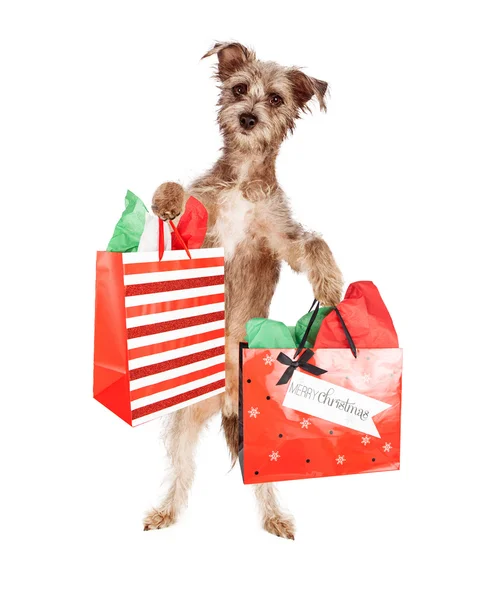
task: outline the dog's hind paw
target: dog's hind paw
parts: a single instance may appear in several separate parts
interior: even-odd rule
[[[143,521],[144,531],[166,528],[175,523],[176,519],[175,515],[170,511],[163,509],[152,509],[145,517]]]
[[[263,522],[263,527],[267,532],[282,538],[294,540],[294,536],[295,530],[294,522],[292,518],[279,513],[267,518]]]

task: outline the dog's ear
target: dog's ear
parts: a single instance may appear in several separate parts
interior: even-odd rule
[[[214,47],[205,54],[202,58],[203,59],[216,54],[218,55],[218,76],[221,81],[225,80],[246,63],[255,59],[255,55],[253,51],[250,50],[241,44],[234,42],[224,43],[216,43]]]
[[[287,73],[292,85],[293,95],[296,103],[300,109],[304,109],[307,103],[315,96],[319,101],[321,110],[326,111],[326,104],[325,99],[328,86],[326,82],[308,76],[298,69],[293,69]]]

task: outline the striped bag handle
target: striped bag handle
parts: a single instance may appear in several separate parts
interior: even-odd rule
[[[164,249],[165,243],[164,236],[163,221],[159,218],[159,261],[161,261],[163,257],[164,253]],[[178,239],[185,250],[188,257],[192,260],[192,257],[186,243],[181,236],[177,228],[172,220],[169,220],[168,223],[172,232],[175,233]]]

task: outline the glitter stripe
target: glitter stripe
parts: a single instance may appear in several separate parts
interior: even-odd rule
[[[217,312],[201,315],[157,323],[135,327],[128,329],[127,334],[128,339],[132,339],[186,328],[222,320],[224,319],[224,311],[219,311]]]
[[[129,349],[128,352],[128,358],[131,360],[160,353],[187,347],[191,345],[205,342],[224,337],[225,332],[224,327],[213,331],[182,338],[172,340],[152,345]]]
[[[205,296],[210,296],[214,294],[224,294],[224,284],[217,285],[195,288],[158,293],[140,295],[136,296],[125,297],[125,307],[131,307],[135,306],[146,305],[193,298]]]
[[[209,368],[220,364],[224,365],[225,361],[224,351],[222,354],[182,366],[139,378],[134,380],[129,381],[130,392],[150,386],[188,375],[194,372]],[[193,385],[187,384],[179,387],[182,389],[175,389],[169,388],[167,393],[156,394],[155,398],[148,397],[149,402],[132,402],[132,408],[136,408],[164,398],[209,383],[214,380],[216,381],[218,377],[213,378],[207,377],[202,380],[196,379]],[[141,368],[151,365],[158,364],[158,360],[131,368]],[[182,355],[162,360],[173,360],[182,356]],[[205,348],[197,351],[201,352],[209,350],[211,348]],[[224,377],[224,368],[220,376]],[[223,340],[220,341],[224,344]]]
[[[189,259],[185,256],[185,260],[161,261],[150,263],[146,263],[124,264],[124,275],[131,275],[156,272],[191,269],[200,268],[215,267],[224,265],[224,258],[220,257],[214,258],[205,258]]]
[[[223,387],[210,391],[205,394],[197,396],[192,399],[182,402],[166,408],[164,408],[159,411],[132,420],[132,426],[135,427],[148,422],[161,416],[170,414],[186,407],[191,406],[204,400],[218,395],[226,391],[224,385]]]
[[[132,411],[132,420],[136,419],[158,411],[163,409],[189,400],[206,393],[225,387],[225,380],[223,379],[204,386],[159,402],[136,409]]]
[[[214,295],[189,298],[157,303],[130,307],[126,307],[126,317],[129,318],[140,316],[189,308],[224,302],[224,294],[212,294]]]
[[[222,363],[208,367],[204,369],[200,370],[165,381],[140,388],[136,390],[132,390],[130,394],[131,401],[132,401],[174,388],[203,378],[220,372],[224,372],[225,366],[223,361]]]
[[[127,329],[159,323],[171,321],[220,312],[224,311],[224,302],[220,302],[216,304],[207,304],[202,306],[172,311],[165,311],[158,313],[136,317],[126,319],[126,323]]]
[[[225,320],[220,320],[180,329],[177,329],[160,333],[131,339],[127,339],[127,347],[128,349],[151,345],[168,341],[178,338],[186,338],[225,327]]]
[[[164,271],[160,272],[144,273],[129,275],[124,275],[124,282],[125,286],[143,285],[160,282],[164,282],[184,280],[189,280],[199,278],[206,278],[220,276],[224,276],[224,266],[213,267],[194,269],[185,269]]]
[[[216,356],[224,354],[224,346],[219,346],[205,351],[184,356],[179,358],[134,369],[130,371],[130,380],[134,380],[190,364]]]
[[[180,290],[211,286],[224,284],[224,275],[216,275],[218,276],[200,277],[180,280],[131,285],[126,286],[125,291],[125,296],[135,296],[149,294],[175,291]]]
[[[191,354],[202,352],[214,347],[225,346],[225,338],[223,334],[221,337],[216,337],[210,340],[198,342],[181,348],[177,348],[132,359],[129,359],[128,364],[130,370],[161,362],[178,358]],[[196,342],[196,339],[192,339],[192,342]]]

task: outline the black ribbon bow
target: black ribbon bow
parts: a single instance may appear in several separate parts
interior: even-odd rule
[[[309,361],[314,354],[314,353],[311,349],[307,349],[299,356],[298,360],[293,360],[281,351],[277,357],[278,361],[287,366],[287,368],[279,380],[276,385],[282,385],[287,383],[291,378],[294,372],[298,367],[307,372],[318,376],[327,372],[327,371],[309,363]]]

